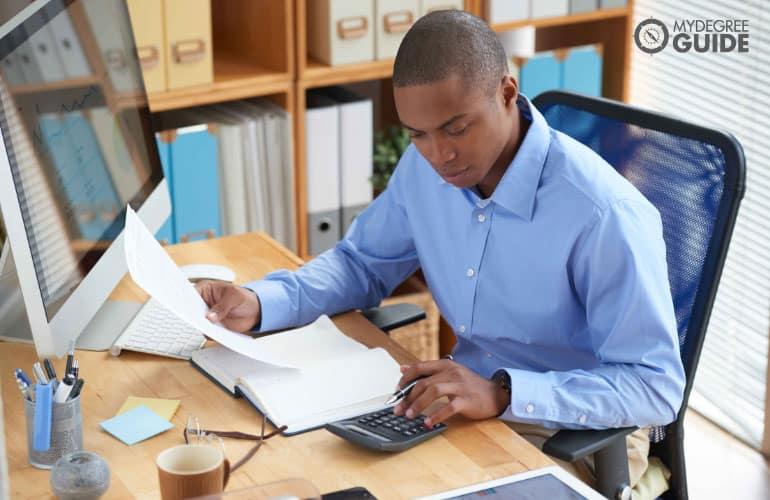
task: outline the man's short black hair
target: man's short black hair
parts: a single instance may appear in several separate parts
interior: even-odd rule
[[[401,87],[433,83],[451,77],[459,77],[468,88],[477,87],[493,92],[503,75],[507,73],[507,59],[503,48],[496,35],[484,21],[473,15],[460,10],[444,10],[430,13],[419,19],[406,34],[400,45],[394,64],[393,83],[394,87]]]

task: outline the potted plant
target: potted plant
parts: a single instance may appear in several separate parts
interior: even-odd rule
[[[375,196],[384,191],[393,172],[400,158],[410,143],[410,138],[405,128],[398,126],[391,126],[385,130],[376,132],[374,138],[373,167],[373,174],[371,179]]]

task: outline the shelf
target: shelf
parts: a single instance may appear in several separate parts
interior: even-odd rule
[[[615,18],[625,17],[631,14],[628,7],[619,7],[620,8],[594,10],[590,12],[570,15],[538,19],[530,19],[506,23],[500,23],[491,25],[495,32],[501,32],[519,28],[531,26],[536,28],[540,27],[563,26]]]
[[[340,84],[387,78],[392,76],[394,60],[390,59],[334,66],[330,66],[320,62],[308,56],[306,69],[299,77],[300,82],[307,88],[330,86]]]
[[[16,85],[9,87],[9,92],[14,95],[28,94],[61,90],[76,89],[93,85],[101,85],[102,82],[94,76],[63,80],[51,82],[44,82],[32,84],[28,84]]]
[[[150,107],[153,112],[170,110],[245,98],[268,95],[288,91],[291,87],[291,75],[287,72],[280,72],[245,62],[240,58],[223,53],[217,52],[214,58],[214,80],[212,84],[179,89],[149,95]]]

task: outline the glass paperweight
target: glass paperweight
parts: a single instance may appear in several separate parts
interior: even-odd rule
[[[50,484],[53,492],[59,499],[66,500],[76,499],[83,500],[97,499],[107,491],[110,481],[110,475],[107,462],[98,455],[87,451],[77,451],[65,455],[56,462],[51,470]]]

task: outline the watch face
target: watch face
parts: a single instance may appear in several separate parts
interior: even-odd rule
[[[635,42],[639,49],[649,54],[654,54],[664,49],[668,42],[669,34],[665,24],[658,20],[650,18],[639,23],[635,31],[634,36]]]

